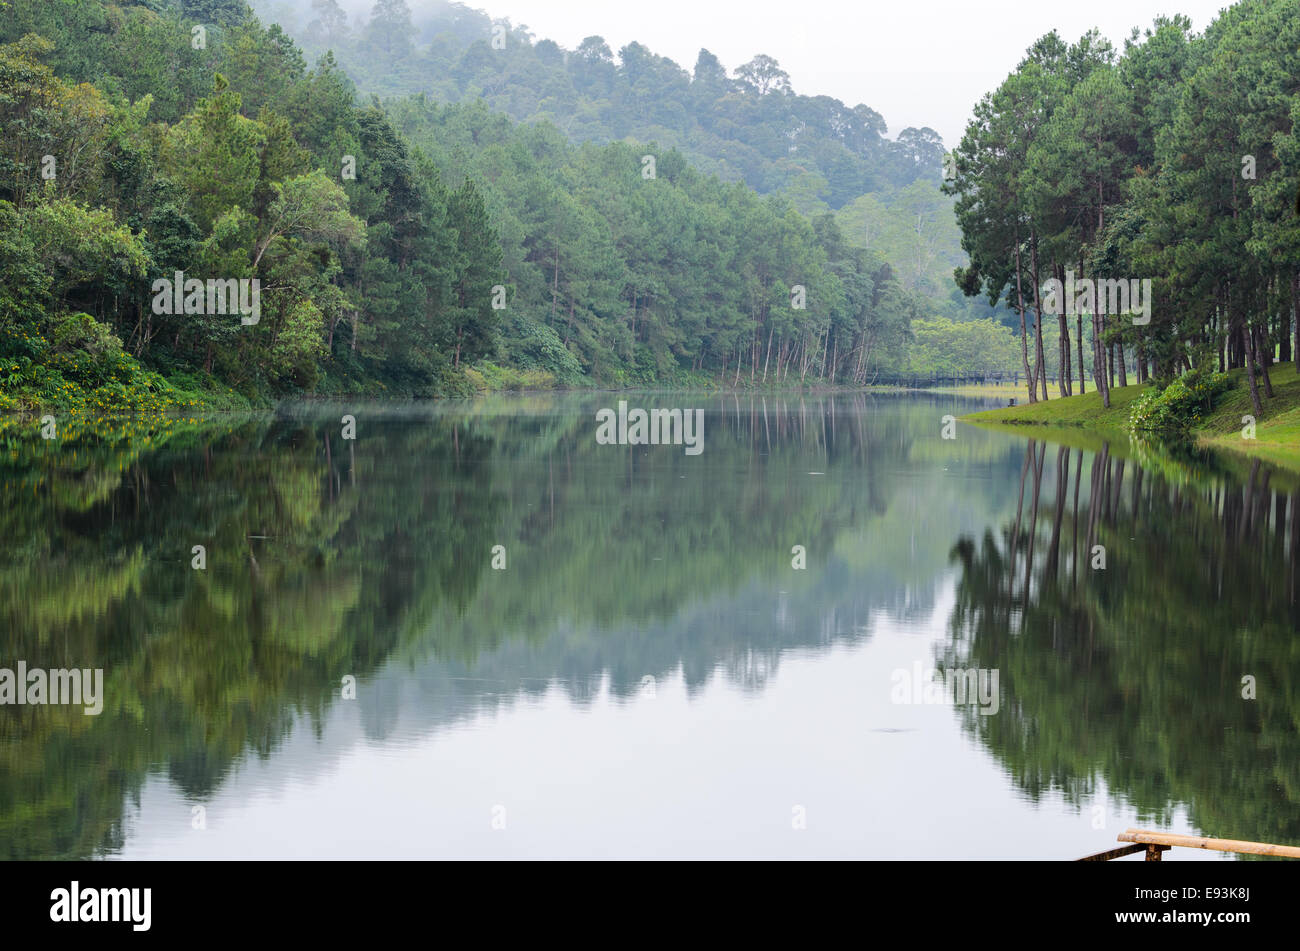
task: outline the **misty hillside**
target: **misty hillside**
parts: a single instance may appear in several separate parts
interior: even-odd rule
[[[388,97],[424,93],[443,103],[478,99],[518,121],[550,120],[574,142],[632,140],[680,149],[701,171],[744,182],[759,192],[785,191],[807,212],[819,201],[836,210],[864,193],[903,187],[919,178],[939,183],[944,146],[935,130],[907,128],[890,141],[884,117],[864,103],[850,106],[832,97],[796,94],[778,61],[760,52],[745,64],[723,64],[705,47],[689,69],[635,42],[615,51],[598,35],[589,36],[571,51],[483,11],[440,0],[380,0],[363,13],[350,16],[336,0],[257,0],[250,5],[263,21],[280,23],[312,60],[331,48],[363,93]]]
[[[616,52],[596,34],[571,51],[508,21],[460,3],[429,0],[255,0],[250,4],[263,22],[280,24],[312,62],[330,51],[361,92],[388,100],[413,96],[439,103],[480,103],[521,123],[551,122],[573,143],[639,142],[680,151],[696,169],[725,181],[742,181],[760,194],[781,194],[806,216],[833,211],[849,243],[880,253],[893,267],[904,287],[930,302],[929,311],[955,320],[994,315],[1011,325],[1010,310],[963,297],[952,280],[954,269],[967,264],[950,199],[939,191],[944,145],[935,130],[908,128],[889,140],[885,118],[864,103],[851,106],[831,97],[797,94],[777,61],[762,53],[730,69],[703,47],[691,71],[633,41]]]

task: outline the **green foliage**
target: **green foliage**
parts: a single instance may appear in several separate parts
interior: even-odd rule
[[[484,362],[476,368],[465,368],[465,375],[471,382],[476,392],[538,390],[555,388],[556,380],[555,376],[549,372],[538,370],[518,370],[499,366],[490,362]]]
[[[887,359],[898,360],[912,306],[892,270],[875,254],[849,245],[829,215],[809,223],[786,202],[705,177],[685,163],[680,154],[650,145],[569,146],[551,126],[515,126],[481,106],[442,106],[416,96],[389,106],[394,123],[454,181],[471,182],[502,248],[502,265],[510,277],[508,305],[501,317],[498,362],[550,371],[564,384],[580,376],[615,385],[657,385],[691,372],[750,382],[866,379]],[[794,309],[790,293],[797,284],[806,290],[806,309]],[[643,176],[647,154],[655,159],[655,177]],[[453,194],[451,220],[466,218]]]
[[[1213,409],[1216,398],[1230,387],[1231,381],[1227,373],[1209,373],[1193,372],[1175,379],[1161,390],[1150,388],[1133,402],[1130,412],[1129,428],[1132,433],[1162,436],[1184,436],[1192,429],[1200,425]]]
[[[119,340],[87,314],[67,314],[52,321],[45,334],[27,338],[38,359],[19,353],[0,357],[0,409],[60,409],[93,416],[114,413],[151,413],[190,409],[210,403],[204,394],[179,389],[157,372],[142,367],[132,356],[123,352]],[[0,349],[18,350],[4,347],[0,339]]]
[[[241,1],[160,6],[172,16],[198,16],[208,29],[210,71],[183,75],[151,54],[127,71],[121,54],[146,40],[158,48],[191,49],[185,19],[164,21],[143,7],[98,21],[88,37],[66,32],[32,0],[21,0],[0,29],[0,266],[0,354],[52,360],[41,340],[69,314],[85,313],[142,365],[173,374],[197,374],[206,390],[223,395],[230,385],[252,396],[309,391],[325,380],[365,390],[435,393],[447,380],[454,339],[463,339],[471,360],[494,350],[497,314],[482,305],[482,284],[507,281],[499,267],[500,247],[470,186],[463,190],[454,222],[436,168],[406,147],[378,110],[356,107],[350,89],[328,60],[310,73],[282,30],[257,26]],[[239,316],[204,306],[198,313],[158,313],[152,284],[180,272],[188,279],[257,282],[263,287],[260,321],[242,325]],[[10,402],[70,393],[47,381],[14,378]],[[132,103],[134,76],[155,73],[173,75]],[[52,32],[57,43],[14,32],[28,25]],[[454,308],[452,285],[474,299]],[[362,176],[343,175],[344,156]],[[152,106],[158,124],[145,124]]]
[[[912,320],[911,327],[914,340],[909,349],[911,374],[923,380],[945,380],[967,378],[1008,378],[1019,370],[1018,345],[1009,328],[991,319],[957,322],[941,318]]]
[[[1015,314],[1002,303],[995,307],[982,300],[964,297],[953,284],[953,271],[969,262],[961,244],[962,237],[954,212],[954,200],[942,194],[930,180],[918,180],[903,188],[862,195],[838,210],[835,215],[848,241],[878,253],[894,267],[900,283],[907,291],[924,299],[930,314],[954,320],[962,320],[992,316],[1011,326]]]
[[[435,105],[424,96],[361,106],[330,55],[311,68],[280,26],[262,27],[235,3],[163,4],[166,15],[104,16],[92,38],[70,34],[28,0],[14,0],[19,16],[0,30],[0,262],[8,354],[51,359],[34,341],[66,315],[85,313],[145,369],[203,380],[205,388],[258,400],[302,392],[427,396],[473,391],[466,366],[481,374],[484,387],[607,385],[866,383],[905,366],[909,322],[951,258],[953,236],[927,174],[937,158],[934,136],[916,130],[889,146],[875,114],[811,101],[788,93],[778,63],[759,56],[730,80],[704,57],[697,82],[681,88],[701,114],[743,106],[735,125],[762,140],[743,174],[708,175],[687,160],[725,171],[672,131],[688,120],[665,113],[643,130],[668,142],[573,145],[546,120],[518,126],[473,95],[462,105]],[[634,111],[657,111],[654,83],[679,84],[671,67],[635,43],[624,49],[622,73],[607,74],[603,44],[595,40],[575,55],[573,81]],[[909,185],[896,200],[900,215],[929,223],[882,253],[847,239],[817,195],[829,189],[832,206],[867,187]],[[178,279],[260,284],[260,320],[248,324],[219,307],[173,308],[154,284]],[[423,41],[414,40],[403,2],[378,7],[366,32],[342,45],[353,66],[383,49],[396,76]],[[208,32],[203,68],[189,68],[186,17],[200,17]],[[808,126],[796,159],[773,129],[789,121],[787,107]],[[470,43],[456,82],[474,86],[478,47]],[[536,63],[567,69],[557,50],[538,43]],[[794,199],[758,195],[737,178],[785,189]],[[324,4],[317,35],[347,28]],[[56,42],[12,32],[20,27],[49,30]],[[125,49],[144,57],[137,73],[124,66]],[[902,277],[887,255],[910,259]],[[146,95],[136,73],[159,80]],[[840,172],[824,176],[821,162],[840,163]],[[58,164],[52,178],[42,168],[47,154]]]
[[[1120,54],[1093,31],[1069,46],[1054,32],[1040,38],[999,88],[983,98],[956,154],[956,177],[949,185],[972,264],[957,273],[963,291],[1009,302],[1029,319],[1047,279],[1139,279],[1151,281],[1149,321],[1139,323],[1088,304],[1071,329],[1062,315],[1061,332],[1074,334],[1074,366],[1068,349],[1035,360],[1035,373],[1047,361],[1082,384],[1089,373],[1108,407],[1114,378],[1124,388],[1128,371],[1164,383],[1191,369],[1245,369],[1253,415],[1267,417],[1275,400],[1268,365],[1300,357],[1300,335],[1293,335],[1295,309],[1300,299],[1300,218],[1294,212],[1300,154],[1294,121],[1300,117],[1300,0],[1244,0],[1228,8],[1199,36],[1186,16],[1160,17],[1145,32],[1135,29]],[[1150,425],[1180,427],[1183,397],[1169,396],[1169,414],[1151,397],[1142,406]],[[1080,334],[1093,350],[1088,362],[1079,346]]]

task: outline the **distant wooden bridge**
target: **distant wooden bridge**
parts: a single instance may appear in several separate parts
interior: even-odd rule
[[[1300,847],[1189,835],[1174,834],[1129,828],[1117,837],[1117,841],[1128,844],[1102,852],[1085,856],[1077,861],[1107,861],[1142,851],[1146,852],[1145,861],[1161,861],[1162,853],[1175,846],[1233,853],[1300,858]]]

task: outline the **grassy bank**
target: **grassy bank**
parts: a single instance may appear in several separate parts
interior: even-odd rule
[[[1005,382],[995,383],[974,383],[949,386],[933,386],[919,388],[925,392],[932,392],[983,398],[1014,399],[1020,402],[1027,400],[1027,390],[1025,384]],[[1057,384],[1051,383],[1048,391],[1050,400],[1060,399]]]
[[[1274,365],[1270,372],[1275,394],[1271,400],[1260,389],[1265,411],[1257,419],[1256,440],[1242,439],[1242,416],[1253,415],[1245,370],[1231,371],[1231,389],[1219,397],[1213,409],[1190,434],[1197,444],[1255,457],[1300,471],[1300,378],[1293,364]],[[1120,435],[1125,434],[1132,405],[1147,387],[1133,385],[1111,390],[1111,407],[1104,409],[1100,396],[1095,390],[1082,395],[973,413],[962,419],[975,424],[1030,425],[1052,428],[1079,427]]]

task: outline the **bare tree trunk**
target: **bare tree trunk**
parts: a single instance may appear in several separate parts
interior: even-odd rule
[[[1070,340],[1068,325],[1064,313],[1059,316],[1058,367],[1059,378],[1058,387],[1061,397],[1072,396]]]
[[[1257,418],[1262,415],[1262,405],[1255,370],[1255,362],[1253,358],[1253,347],[1250,342],[1252,336],[1234,319],[1231,325],[1237,328],[1244,339],[1246,347],[1245,361],[1249,390],[1253,409]]]
[[[1036,234],[1031,231],[1031,271],[1034,288],[1034,304],[1036,316],[1035,330],[1036,342],[1036,356],[1037,366],[1036,373],[1039,379],[1042,399],[1046,402],[1049,398],[1042,331],[1042,310],[1040,292],[1040,274],[1038,264]]]
[[[1078,314],[1076,318],[1077,345],[1078,355],[1078,365],[1079,371],[1078,378],[1080,395],[1086,394],[1086,375],[1084,355],[1082,314]]]
[[[1256,349],[1260,359],[1261,374],[1264,384],[1265,395],[1270,399],[1275,396],[1271,382],[1270,367],[1272,363],[1272,343],[1268,328],[1264,327],[1259,329],[1256,341]]]
[[[1105,348],[1103,341],[1103,332],[1101,324],[1101,316],[1095,309],[1092,316],[1094,333],[1093,350],[1093,371],[1094,381],[1101,395],[1103,407],[1109,409],[1110,405],[1109,389],[1107,375]]]
[[[1045,357],[1042,335],[1042,314],[1038,311],[1035,328],[1036,334],[1036,355],[1037,365],[1036,372],[1039,382],[1042,400],[1046,401],[1049,399]]]
[[[1300,371],[1300,268],[1292,272],[1291,281],[1291,313],[1293,321],[1293,357],[1297,371]]]
[[[1021,286],[1021,264],[1020,245],[1017,232],[1015,256],[1017,305],[1019,311],[1022,349],[1022,362],[1028,386],[1028,397],[1031,404],[1037,403],[1036,386],[1036,381],[1030,369],[1028,354],[1028,342],[1024,299]]]
[[[555,248],[553,278],[552,297],[551,326],[554,326],[557,307],[558,295],[558,243]]]

